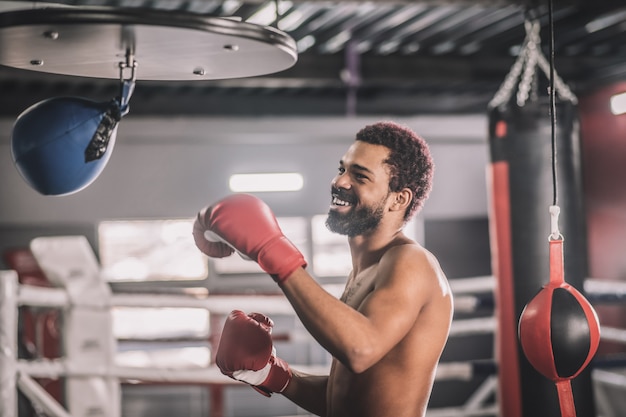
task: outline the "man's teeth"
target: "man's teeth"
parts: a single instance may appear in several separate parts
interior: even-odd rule
[[[334,205],[343,206],[349,206],[350,204],[349,202],[342,200],[337,197],[333,197],[333,203]]]

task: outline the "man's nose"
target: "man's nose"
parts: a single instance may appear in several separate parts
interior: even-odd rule
[[[335,177],[332,182],[332,185],[336,188],[350,189],[350,185],[349,176],[345,172],[343,173],[338,173]]]

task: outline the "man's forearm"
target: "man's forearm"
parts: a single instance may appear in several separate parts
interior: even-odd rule
[[[308,375],[293,369],[293,376],[289,384],[282,393],[287,398],[304,409],[316,415],[324,417],[326,414],[327,404],[326,399],[327,391],[328,376]]]

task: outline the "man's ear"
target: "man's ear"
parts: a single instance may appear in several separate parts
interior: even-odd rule
[[[393,203],[391,207],[392,210],[405,212],[411,203],[413,196],[412,190],[405,188],[400,191],[395,193],[395,198]]]

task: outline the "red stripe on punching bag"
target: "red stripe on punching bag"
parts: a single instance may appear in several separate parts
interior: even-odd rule
[[[509,178],[509,166],[505,160],[491,163],[488,173],[491,187],[491,215],[490,230],[491,240],[492,268],[497,281],[495,292],[497,325],[495,351],[499,375],[499,393],[500,415],[508,417],[521,417],[522,413],[519,363],[517,339],[517,318],[515,308],[514,283],[512,253],[511,220]]]

